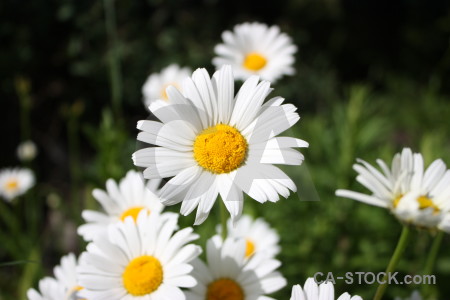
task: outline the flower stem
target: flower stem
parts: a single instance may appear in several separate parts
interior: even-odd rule
[[[444,232],[443,231],[439,231],[435,237],[433,241],[433,243],[427,258],[424,270],[424,274],[431,274],[433,270],[437,257],[442,241],[444,236]]]
[[[34,245],[29,251],[27,262],[23,266],[23,270],[21,278],[17,286],[17,292],[19,296],[18,299],[26,299],[27,291],[32,284],[35,279],[37,273],[38,273],[40,265],[40,251],[38,247]]]
[[[427,257],[423,273],[425,275],[431,275],[433,271],[439,251],[444,235],[444,231],[439,231],[436,236],[435,236],[429,253]],[[430,287],[432,287],[428,284],[429,285],[423,285],[422,291],[422,295],[425,296],[429,296],[430,292]]]
[[[373,300],[381,300],[388,285],[387,279],[390,273],[394,272],[395,269],[399,261],[400,260],[407,245],[410,234],[410,229],[407,225],[403,225],[403,229],[396,247],[392,256],[389,263],[382,281],[378,287],[374,296]]]
[[[225,204],[224,204],[222,199],[219,199],[220,203],[220,211],[221,227],[221,231],[222,239],[225,240],[227,236],[227,225],[228,213]]]
[[[111,90],[112,106],[116,117],[119,117],[120,115],[122,96],[122,79],[120,65],[120,59],[119,44],[117,32],[116,20],[115,5],[114,0],[103,0],[105,15],[105,25],[110,45],[110,49],[108,54],[109,68],[109,77],[110,75]]]

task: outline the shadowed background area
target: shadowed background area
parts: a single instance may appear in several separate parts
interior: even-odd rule
[[[247,198],[244,207],[249,214],[266,218],[280,233],[282,270],[290,285],[303,282],[315,273],[332,271],[342,277],[346,271],[383,271],[400,232],[399,224],[387,211],[333,196],[334,190],[341,187],[364,191],[354,180],[355,173],[351,168],[356,156],[372,162],[378,157],[388,160],[405,145],[423,153],[427,163],[439,157],[450,165],[450,84],[450,3],[446,1],[363,1],[313,0],[265,2],[204,0],[200,1],[113,1],[2,0],[0,5],[0,97],[3,105],[0,121],[3,129],[0,167],[17,166],[16,148],[20,141],[31,139],[37,144],[39,155],[29,166],[34,169],[38,184],[26,198],[1,207],[2,211],[18,220],[15,228],[5,227],[0,219],[0,300],[19,299],[58,263],[61,255],[71,251],[79,254],[85,245],[74,231],[81,222],[81,209],[97,207],[90,191],[95,187],[103,188],[107,178],[121,178],[132,166],[131,155],[136,149],[136,122],[149,116],[142,102],[141,88],[148,75],[172,63],[193,68],[205,67],[211,72],[215,45],[221,42],[221,33],[242,22],[256,21],[278,26],[291,37],[298,48],[295,66],[297,74],[276,82],[272,95],[279,95],[298,106],[302,119],[289,133],[310,142],[310,148],[302,151],[307,159],[304,166],[283,168],[297,183],[299,194],[275,204],[259,204]],[[420,274],[432,238],[426,231],[414,231],[415,238],[399,268],[402,274]],[[435,271],[438,276],[436,288],[442,297],[450,293],[450,257],[445,250],[450,244],[446,235]],[[348,285],[341,281],[336,284],[337,295],[345,291],[370,298],[376,286]],[[195,230],[202,235],[201,246],[213,232],[218,220],[213,213],[206,223]],[[415,286],[395,286],[388,290],[389,297],[408,295]],[[275,295],[280,299],[289,299],[290,286]],[[182,226],[192,226],[194,217],[181,217]],[[169,209],[178,212],[178,206]]]

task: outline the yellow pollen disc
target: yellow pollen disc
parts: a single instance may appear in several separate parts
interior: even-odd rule
[[[153,292],[158,289],[161,284],[163,280],[163,270],[161,264],[159,260],[152,256],[141,256],[132,260],[125,269],[122,275],[123,282],[124,286],[128,293],[134,296],[141,296],[149,294]]]
[[[140,206],[135,206],[137,207],[132,207],[127,210],[121,214],[120,218],[123,222],[124,221],[126,217],[130,216],[136,221],[138,216],[140,212],[144,209],[149,213],[151,212],[147,208]]]
[[[253,242],[251,240],[247,239],[246,242],[246,248],[245,257],[249,257],[253,254],[255,250],[255,246]]]
[[[425,209],[431,207],[433,208],[435,213],[440,211],[440,209],[435,205],[431,199],[425,196],[421,196],[417,198],[417,200],[419,204],[419,208],[421,209]]]
[[[12,179],[8,181],[5,185],[6,190],[12,191],[17,189],[18,187],[18,181],[16,179]]]
[[[168,100],[168,96],[166,90],[168,86],[173,86],[178,89],[179,89],[179,85],[177,83],[173,82],[167,84],[165,84],[161,90],[160,94],[162,99],[166,101]]]
[[[393,206],[395,209],[398,205],[400,201],[403,196],[403,194],[402,196],[401,194],[397,196],[393,201]]]
[[[267,62],[266,58],[261,55],[257,53],[254,52],[252,53],[247,54],[244,60],[243,65],[246,69],[253,71],[257,71],[261,69],[265,66]]]
[[[244,293],[241,287],[234,280],[223,278],[224,279],[219,279],[213,282],[209,285],[207,289],[206,300],[244,300]]]
[[[244,162],[248,148],[246,140],[236,128],[223,124],[219,124],[208,128],[201,132],[196,138],[194,142],[193,150],[195,159],[201,167],[213,173],[219,174],[224,173],[228,173],[238,168]]]

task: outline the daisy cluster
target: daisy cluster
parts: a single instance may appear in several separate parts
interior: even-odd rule
[[[78,234],[89,244],[78,259],[72,254],[63,257],[60,266],[55,267],[53,277],[46,277],[39,282],[39,291],[30,288],[28,295],[29,300],[59,299],[191,300],[270,300],[270,295],[286,286],[287,282],[279,270],[281,263],[275,256],[281,251],[279,235],[267,222],[244,214],[244,202],[253,199],[260,203],[279,201],[297,190],[295,182],[276,165],[301,165],[305,157],[297,149],[309,147],[306,141],[283,134],[300,120],[297,108],[279,96],[269,96],[273,91],[272,84],[283,76],[294,74],[293,64],[296,48],[289,37],[276,26],[269,27],[258,23],[246,23],[235,26],[234,31],[224,31],[223,40],[215,49],[217,56],[211,61],[217,69],[211,76],[203,67],[194,71],[174,64],[149,77],[143,87],[144,102],[152,115],[150,119],[138,121],[138,139],[144,146],[132,155],[133,162],[142,172],[131,170],[118,182],[108,179],[105,189],[93,189],[93,196],[102,210],[85,210],[81,213],[85,223],[78,227]],[[425,170],[422,154],[405,149],[394,157],[391,168],[381,160],[377,161],[381,171],[361,159],[354,166],[358,181],[370,191],[369,195],[348,190],[338,190],[335,194],[387,209],[404,224],[434,231],[450,231],[450,173],[442,160],[436,160]],[[208,238],[204,248],[194,243],[199,237],[191,227],[181,229],[178,224],[179,215],[165,210],[166,206],[181,204],[180,214],[185,216],[195,212],[195,225],[200,225],[207,219],[216,202],[220,202],[229,218],[223,220],[215,235]],[[291,300],[335,299],[333,283],[316,284],[310,277],[303,286],[294,285]],[[1,186],[24,192],[32,182],[28,175],[28,186],[0,177]],[[337,299],[344,300],[362,298],[344,293]],[[14,170],[15,178],[26,177],[25,173]],[[244,81],[238,89],[235,80]],[[17,194],[11,192],[4,197],[10,198]]]
[[[28,299],[32,300],[55,299],[225,299],[270,299],[263,295],[277,291],[286,285],[286,280],[277,270],[282,263],[274,257],[280,250],[278,234],[262,219],[253,220],[248,216],[243,216],[235,225],[228,223],[229,235],[224,239],[218,233],[209,239],[205,250],[207,258],[205,262],[199,258],[202,248],[192,243],[198,238],[191,227],[182,229],[178,228],[178,215],[165,211],[157,195],[159,180],[150,180],[145,184],[141,175],[135,171],[129,171],[125,177],[118,183],[111,179],[106,182],[106,191],[95,189],[92,194],[102,207],[102,212],[85,210],[82,215],[86,222],[78,228],[78,232],[89,244],[77,260],[72,253],[61,259],[61,264],[54,269],[54,277],[45,277],[39,283],[39,291],[31,288],[28,292]]]

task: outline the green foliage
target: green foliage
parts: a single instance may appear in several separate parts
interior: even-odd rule
[[[102,114],[101,122],[98,128],[91,126],[85,126],[85,132],[94,148],[97,157],[89,168],[89,173],[91,177],[95,178],[100,182],[104,182],[106,179],[111,178],[118,179],[124,175],[128,169],[132,168],[131,155],[135,151],[136,142],[132,138],[131,134],[125,131],[120,121],[114,120],[110,110],[105,109]]]

